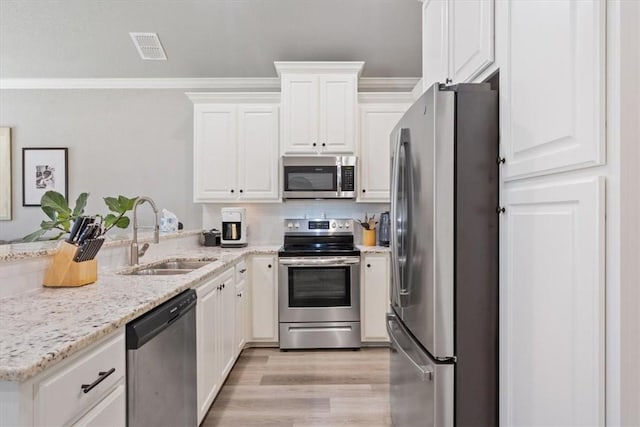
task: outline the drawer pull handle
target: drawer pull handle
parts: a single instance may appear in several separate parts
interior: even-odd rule
[[[81,387],[83,391],[85,394],[92,390],[95,387],[109,376],[115,372],[115,368],[111,368],[111,369],[107,371],[103,371],[99,372],[99,376],[98,377],[93,383],[89,384],[82,384]]]

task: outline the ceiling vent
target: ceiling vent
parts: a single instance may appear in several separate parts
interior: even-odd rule
[[[131,32],[130,35],[137,50],[143,60],[167,60],[167,57],[158,37],[157,33],[153,33]]]

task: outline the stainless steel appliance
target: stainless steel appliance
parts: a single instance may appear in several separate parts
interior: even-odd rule
[[[197,426],[196,340],[195,317],[196,293],[192,290],[188,290],[126,325],[127,369],[127,425],[131,427],[142,426]]]
[[[353,219],[285,219],[284,224],[284,245],[279,252],[279,340],[281,349],[326,348],[359,348],[361,344],[360,325],[360,251],[354,246]]]
[[[222,226],[222,230],[220,242],[222,247],[243,247],[247,246],[247,234],[246,209],[244,208],[231,207],[231,208],[221,208]]]
[[[498,426],[498,169],[498,94],[485,84],[464,84],[448,87],[435,84],[406,113],[391,134],[392,152],[391,242],[392,260],[391,312],[387,317],[387,327],[391,340],[391,411],[395,426]]]
[[[388,247],[390,243],[390,214],[388,211],[380,214],[380,219],[378,229],[378,233],[379,245]]]
[[[355,191],[356,167],[356,157],[352,156],[283,156],[282,162],[283,166],[283,199],[354,199],[356,195]]]

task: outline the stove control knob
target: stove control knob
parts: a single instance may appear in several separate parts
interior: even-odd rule
[[[334,221],[331,225],[331,227],[335,229],[336,228],[336,224]]]
[[[287,225],[287,226],[289,229],[293,228],[293,223],[289,222]]]
[[[297,230],[300,226],[300,224],[299,223],[295,223],[295,227]]]
[[[343,228],[343,223],[338,223],[338,227],[341,228]]]
[[[345,224],[345,228],[349,229],[348,228],[350,227],[349,222],[346,222]]]

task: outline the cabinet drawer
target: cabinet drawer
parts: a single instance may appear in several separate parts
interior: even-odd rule
[[[82,355],[45,379],[35,384],[36,400],[35,404],[36,412],[35,417],[36,425],[58,426],[66,424],[74,418],[101,400],[114,385],[125,377],[125,343],[124,332]]]

